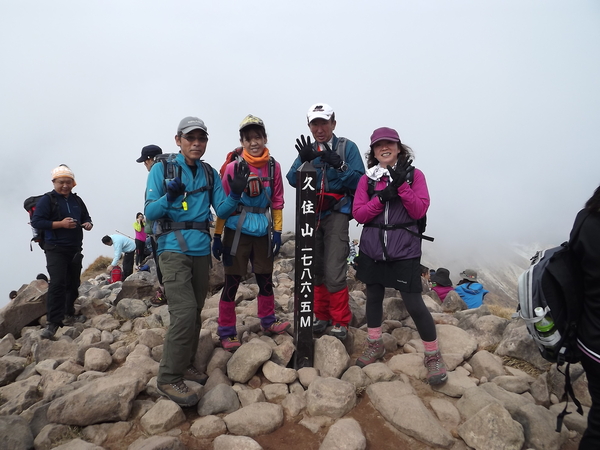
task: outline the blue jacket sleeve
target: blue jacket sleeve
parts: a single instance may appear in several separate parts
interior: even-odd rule
[[[235,211],[239,202],[240,201],[232,199],[230,195],[226,195],[221,182],[217,171],[213,168],[215,182],[213,186],[212,201],[212,205],[218,218],[226,219],[232,215]]]
[[[296,187],[296,181],[297,183],[296,174],[297,170],[300,166],[302,163],[299,156],[294,160],[294,161],[286,176],[286,177],[288,181],[291,186]]]
[[[52,230],[52,204],[51,200],[48,195],[44,195],[37,203],[31,222],[31,225],[35,228],[43,230]]]
[[[148,220],[156,220],[165,216],[169,206],[169,202],[167,202],[163,181],[162,164],[154,164],[148,176],[145,197],[145,214]]]

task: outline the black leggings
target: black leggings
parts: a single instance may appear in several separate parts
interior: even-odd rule
[[[140,266],[142,263],[144,259],[145,245],[145,241],[135,239],[136,248],[135,253],[136,251],[136,255],[135,262],[136,266]]]
[[[405,305],[416,326],[422,340],[429,342],[436,340],[437,336],[434,321],[422,298],[421,293],[414,293],[400,292]],[[380,284],[369,284],[366,291],[367,297],[366,311],[368,328],[377,328],[381,326],[383,318],[383,300],[385,292],[385,287]]]

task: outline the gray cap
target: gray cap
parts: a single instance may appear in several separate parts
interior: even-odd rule
[[[188,116],[181,120],[178,127],[177,132],[179,134],[186,134],[196,129],[199,129],[203,131],[208,135],[207,128],[204,122],[200,119],[196,117]]]
[[[477,272],[471,269],[467,269],[465,270],[459,274],[462,279],[468,280],[474,282],[478,281],[477,280]]]

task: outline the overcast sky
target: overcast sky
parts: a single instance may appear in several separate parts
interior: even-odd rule
[[[144,145],[157,143],[165,152],[176,151],[174,137],[179,120],[191,114],[206,121],[210,138],[205,159],[218,169],[226,153],[238,145],[238,124],[249,113],[265,120],[271,152],[286,173],[295,157],[294,138],[308,131],[305,114],[312,103],[327,102],[336,110],[338,136],[349,137],[366,153],[371,132],[382,125],[395,128],[416,154],[415,166],[425,172],[431,197],[427,232],[437,239],[423,246],[432,259],[466,257],[482,250],[492,258],[511,245],[535,242],[556,244],[566,239],[576,213],[600,182],[600,1],[455,1],[260,1],[60,1],[0,2],[0,129],[2,193],[0,197],[4,238],[0,277],[0,307],[8,302],[8,293],[45,271],[45,257],[39,248],[29,251],[30,230],[22,203],[26,197],[51,190],[50,170],[64,162],[76,173],[76,191],[88,205],[95,226],[84,238],[84,268],[100,255],[111,256],[111,250],[100,242],[102,236],[118,230],[132,236],[135,213],[142,210],[147,170],[135,161]],[[295,191],[286,184],[284,230],[294,230]],[[361,229],[350,223],[353,236],[358,237]]]

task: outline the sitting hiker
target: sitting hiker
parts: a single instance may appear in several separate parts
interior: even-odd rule
[[[463,300],[469,309],[480,307],[482,305],[484,296],[490,291],[485,290],[481,284],[477,282],[477,272],[471,269],[467,269],[460,273],[461,279],[455,290]]]
[[[430,274],[430,270],[427,266],[421,265],[421,277],[422,289],[422,293],[425,294],[429,293],[431,290]]]
[[[107,268],[109,273],[112,271],[113,267],[117,265],[122,253],[124,253],[123,262],[123,280],[126,280],[128,276],[133,273],[134,258],[136,247],[134,240],[119,234],[112,235],[105,235],[102,239],[103,243],[108,246],[114,245],[114,257],[111,263]]]
[[[450,277],[449,270],[445,268],[438,268],[435,273],[431,278],[432,285],[432,291],[436,292],[442,302],[443,302],[448,293],[454,289]]]

